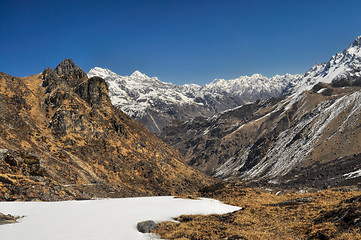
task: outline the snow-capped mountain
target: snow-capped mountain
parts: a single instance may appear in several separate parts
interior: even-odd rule
[[[281,76],[278,75],[270,78],[257,74],[250,76],[242,76],[238,78],[229,80],[217,79],[203,87],[195,84],[175,85],[174,84],[160,81],[157,77],[149,77],[137,70],[129,76],[121,76],[107,69],[96,67],[89,71],[88,77],[98,76],[105,79],[109,87],[109,94],[113,105],[114,105],[142,123],[151,131],[157,132],[174,119],[183,120],[187,120],[192,117],[202,116],[209,117],[216,113],[239,106],[247,102],[251,102],[261,99],[267,99],[281,95],[285,88],[300,78],[300,75],[292,75],[288,74]]]
[[[329,61],[324,63],[316,64],[308,71],[296,81],[291,82],[288,88],[287,92],[290,93],[300,92],[311,89],[313,86],[319,82],[331,83],[332,82],[344,81],[345,80],[353,82],[361,77],[361,35],[355,39],[355,40],[349,47],[341,52],[334,55]]]
[[[280,96],[285,88],[291,83],[297,82],[297,80],[303,75],[293,75],[289,74],[281,75],[277,75],[270,78],[264,76],[260,74],[254,74],[251,76],[242,76],[238,78],[234,79],[227,80],[221,79],[217,79],[203,87],[203,91],[212,92],[224,92],[228,94],[241,97],[245,102],[251,102],[255,101],[259,99],[267,99],[272,97],[276,97]]]

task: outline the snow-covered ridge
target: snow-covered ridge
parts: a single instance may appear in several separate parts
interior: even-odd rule
[[[137,70],[129,76],[121,76],[107,69],[96,67],[89,71],[88,77],[98,76],[104,78],[109,87],[109,94],[113,105],[125,112],[132,117],[138,119],[151,130],[158,131],[167,123],[164,119],[179,119],[184,120],[191,116],[204,116],[208,117],[214,114],[224,110],[239,106],[246,102],[251,102],[260,99],[266,99],[279,96],[290,83],[295,81],[301,76],[286,74],[281,76],[277,75],[271,78],[268,78],[259,74],[255,74],[251,76],[242,76],[238,78],[229,80],[218,79],[204,86],[200,86],[196,84],[177,85],[170,83],[161,81],[156,77],[149,77]],[[159,121],[158,118],[162,118],[163,122]]]
[[[338,53],[331,57],[329,61],[324,63],[316,64],[308,71],[297,81],[291,84],[289,92],[293,93],[311,89],[314,85],[320,82],[330,83],[342,79],[350,79],[358,77],[361,77],[361,35],[355,39],[355,41],[350,44],[348,48]]]
[[[242,96],[245,101],[250,102],[254,101],[261,98],[263,99],[265,98],[276,97],[282,94],[283,90],[291,83],[297,82],[302,76],[298,74],[292,75],[288,73],[284,75],[276,75],[272,77],[268,78],[260,74],[254,74],[251,76],[240,76],[239,78],[227,80],[223,79],[217,79],[208,84],[203,88],[211,92],[223,91],[229,94],[237,95]]]
[[[121,76],[107,69],[103,69],[98,67],[89,70],[88,77],[98,76],[104,78],[108,84],[110,97],[113,105],[124,111],[132,117],[138,118],[145,114],[145,110],[148,108],[156,109],[160,101],[166,104],[177,104],[181,105],[186,104],[200,104],[195,102],[193,98],[187,96],[187,92],[195,91],[200,88],[198,85],[193,84],[191,85],[177,86],[171,83],[162,82],[156,77],[149,77],[137,70],[129,76]]]
[[[308,71],[304,75],[295,74],[277,75],[269,78],[256,73],[251,76],[241,76],[238,78],[228,80],[222,79],[217,79],[203,86],[193,84],[177,85],[170,83],[161,81],[156,77],[150,77],[136,70],[131,76],[121,76],[109,70],[96,67],[90,70],[88,77],[97,76],[105,79],[109,87],[109,92],[112,103],[132,117],[138,119],[149,129],[154,132],[158,131],[170,121],[174,119],[187,120],[191,117],[202,116],[208,117],[219,112],[239,106],[245,103],[253,102],[259,99],[267,99],[285,94],[292,94],[299,95],[305,90],[309,90],[313,86],[319,82],[331,83],[333,81],[341,79],[352,79],[361,77],[361,35],[345,50],[335,55],[326,63],[316,64]]]

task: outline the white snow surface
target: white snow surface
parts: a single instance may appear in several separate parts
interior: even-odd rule
[[[18,223],[4,225],[0,226],[0,233],[1,239],[24,240],[101,240],[131,240],[160,239],[153,234],[144,234],[137,231],[136,226],[139,221],[152,220],[156,222],[173,220],[171,218],[186,214],[223,214],[241,209],[241,208],[224,204],[216,200],[210,199],[204,199],[194,200],[169,197],[143,197],[140,198],[106,199],[98,200],[76,201],[50,202],[0,202],[0,212],[25,217],[20,219]]]

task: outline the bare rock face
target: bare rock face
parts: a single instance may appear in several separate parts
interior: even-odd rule
[[[108,93],[108,89],[107,85],[103,79],[99,77],[92,77],[87,81],[80,84],[75,88],[75,92],[83,99],[89,104],[92,106],[102,107],[104,105],[109,107],[111,104],[109,100]]]
[[[68,80],[83,79],[87,79],[87,74],[80,68],[74,63],[72,59],[64,59],[55,69],[55,73],[61,77]]]

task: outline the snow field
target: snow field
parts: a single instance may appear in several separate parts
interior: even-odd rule
[[[223,214],[241,209],[241,208],[224,204],[216,200],[210,199],[202,199],[198,200],[182,199],[170,197],[144,197],[142,198],[106,199],[98,200],[54,202],[0,202],[0,212],[25,217],[19,220],[19,223],[0,226],[0,233],[1,239],[24,240],[102,240],[132,240],[159,239],[154,234],[144,234],[137,231],[136,226],[139,221],[152,220],[156,222],[173,220],[171,218],[186,214]]]

